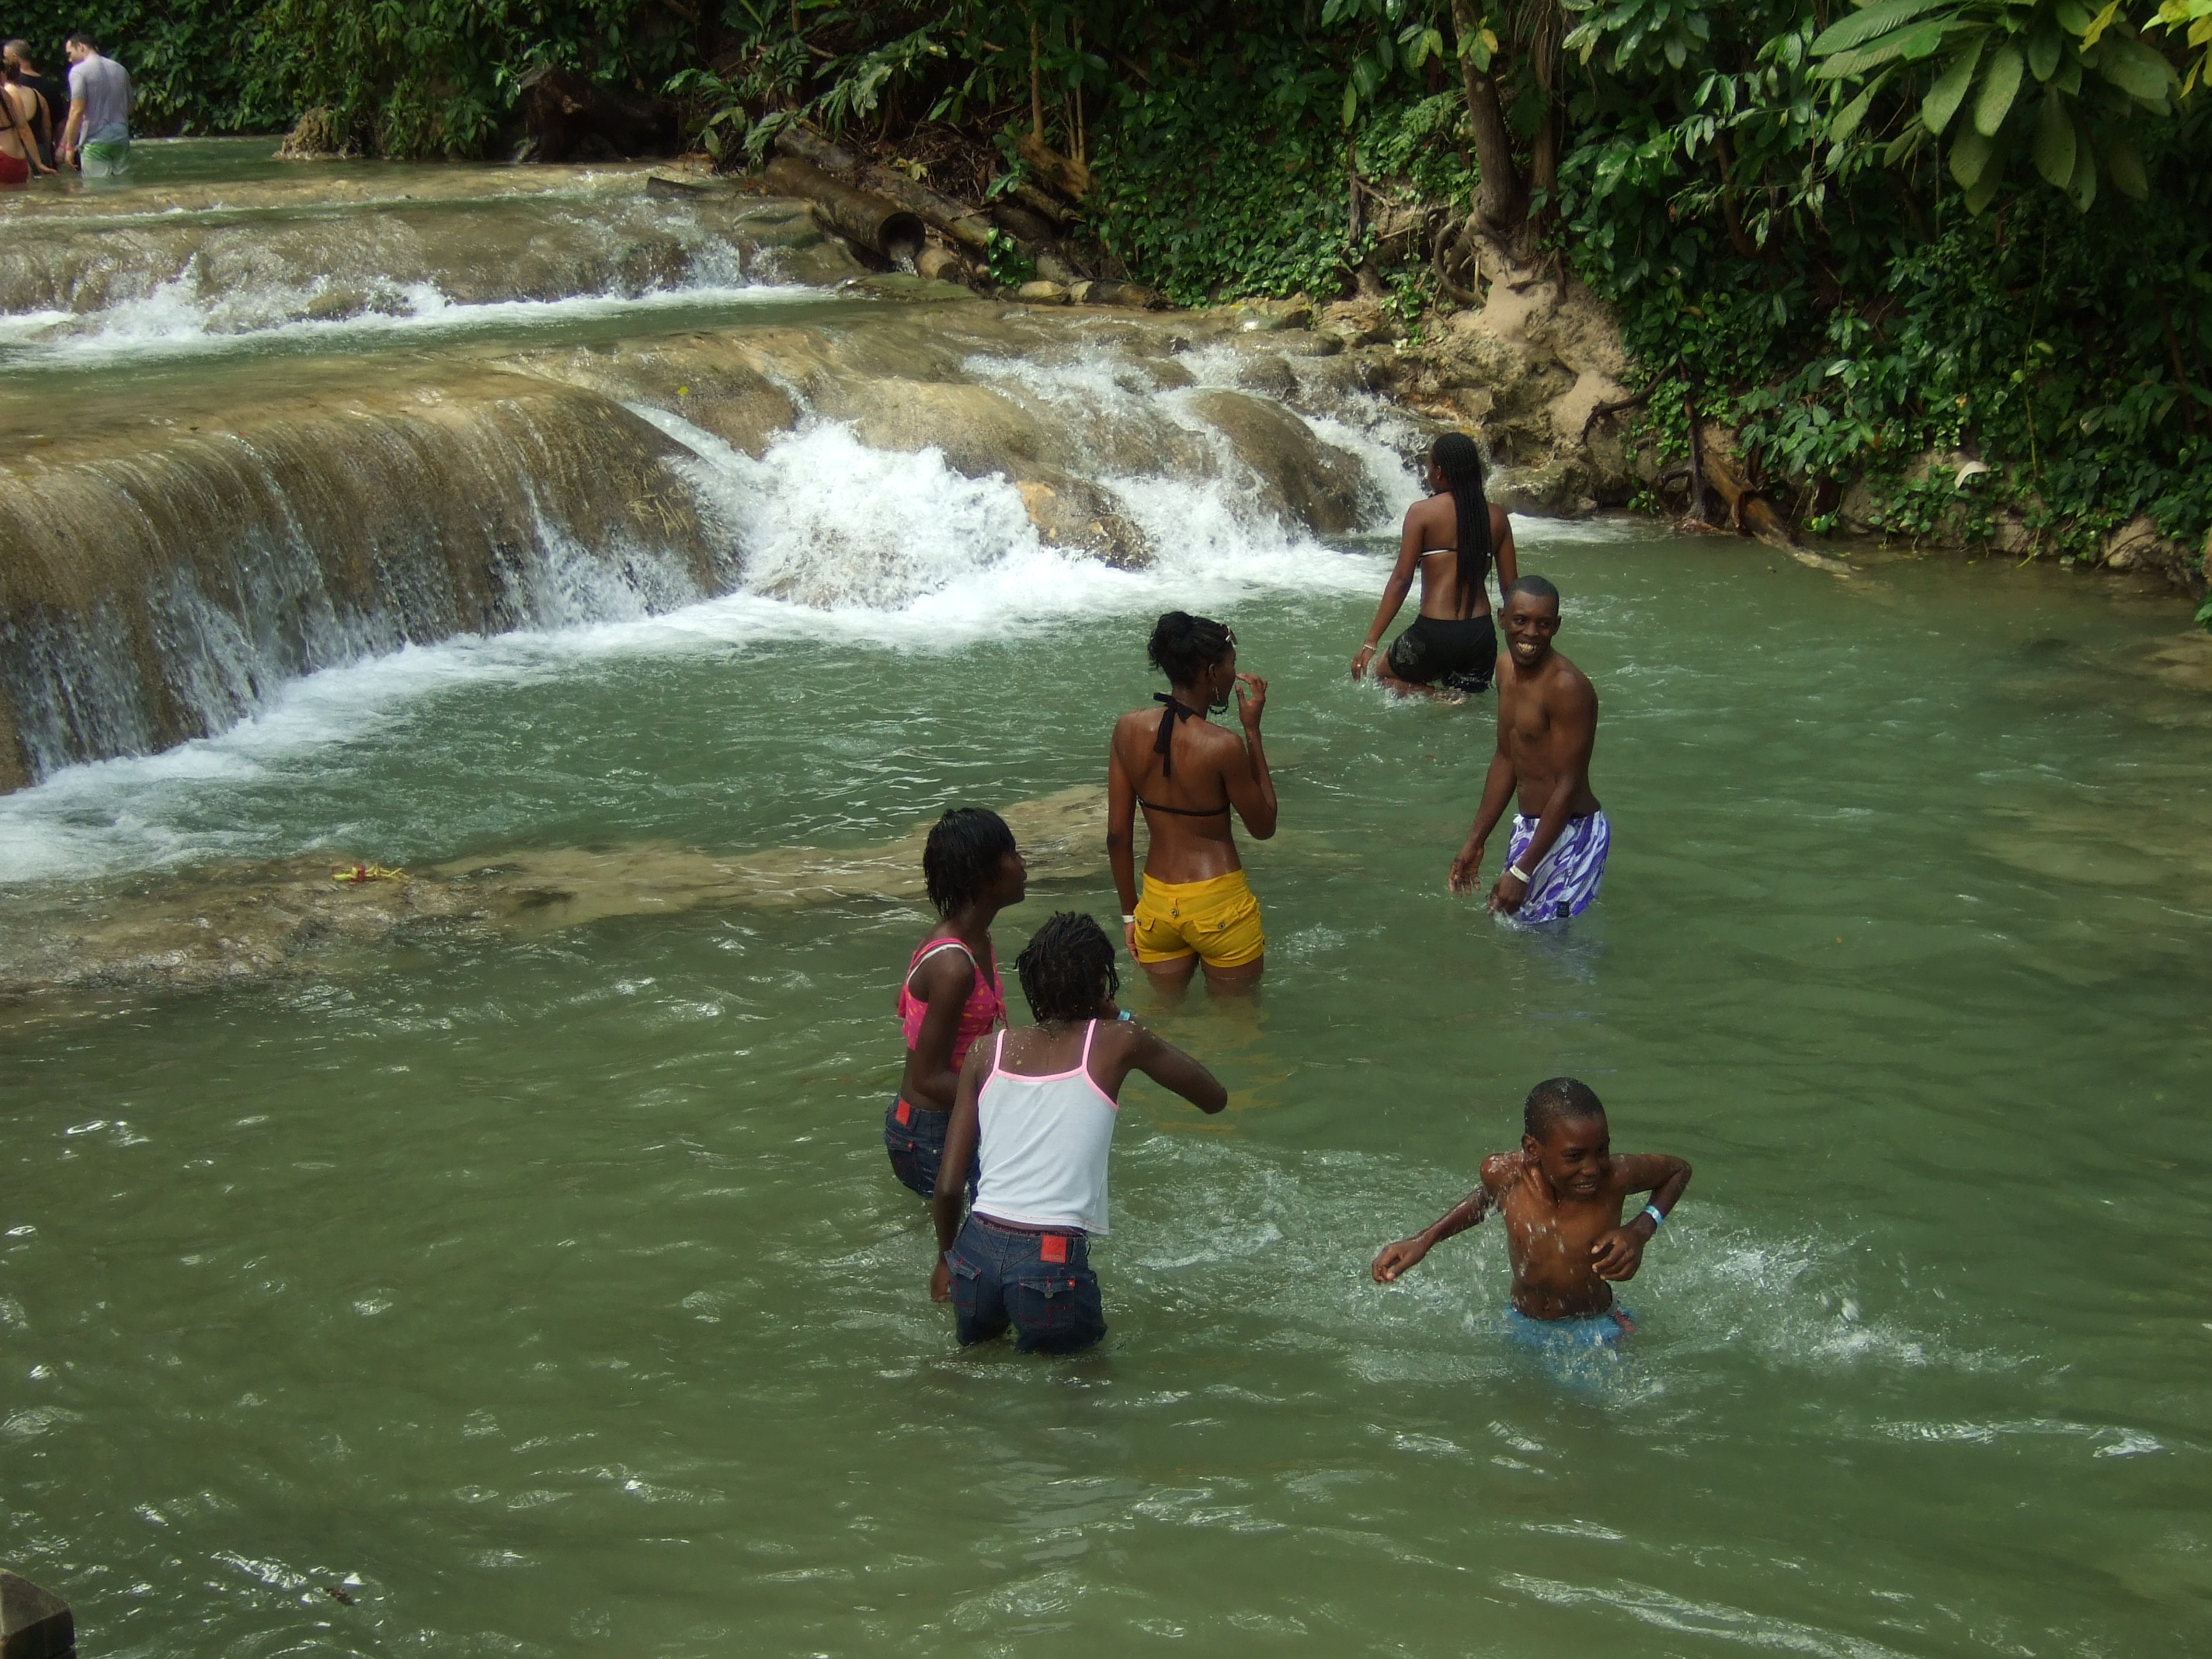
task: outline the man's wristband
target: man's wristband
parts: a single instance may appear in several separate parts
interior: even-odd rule
[[[1509,866],[1506,874],[1525,884],[1531,883],[1532,877],[1516,864]]]
[[[1651,1218],[1656,1230],[1665,1222],[1666,1218],[1665,1213],[1660,1211],[1655,1204],[1647,1203],[1641,1212]]]
[[[1121,915],[1121,921],[1124,926],[1133,925],[1136,919],[1133,912],[1124,912]]]

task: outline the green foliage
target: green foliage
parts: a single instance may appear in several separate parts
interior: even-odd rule
[[[2212,517],[2212,185],[2207,183],[2203,112],[2175,105],[2165,117],[2130,94],[2129,124],[2106,123],[2112,100],[2071,91],[2064,54],[2088,38],[2097,16],[2043,4],[1972,9],[1949,0],[1882,0],[1815,33],[1811,7],[1768,0],[1748,8],[1709,8],[1711,62],[1751,65],[1738,72],[1671,75],[1636,8],[1594,6],[1583,14],[1593,70],[1573,104],[1575,142],[1562,162],[1560,236],[1588,277],[1618,304],[1628,344],[1651,378],[1650,424],[1664,447],[1686,447],[1686,405],[1736,430],[1748,456],[1769,479],[1815,494],[1865,483],[1893,532],[1972,537],[2014,511],[2048,551],[2078,556],[2105,531],[2141,511],[2193,546]],[[1923,456],[1976,452],[1992,471],[1966,484]],[[2086,166],[2136,187],[2091,195],[2076,182]],[[1833,513],[1807,508],[1808,528],[1832,526]],[[2028,168],[2067,194],[2022,180]],[[2038,19],[2069,32],[2055,44]]]
[[[1917,100],[1917,126],[1937,139],[1955,128],[1948,163],[1970,212],[1980,213],[1993,203],[2014,163],[2023,162],[2086,213],[2095,200],[2100,176],[2138,200],[2149,191],[2139,148],[2152,124],[2167,122],[2185,93],[2181,70],[2122,15],[2122,0],[2112,0],[2094,16],[2081,0],[1880,0],[1826,27],[1810,45],[1821,78],[1844,88],[1864,88],[1839,106],[1830,131],[1839,145],[1866,141],[1865,118],[1881,88],[1891,88],[1901,109]],[[2206,33],[2212,34],[2212,0],[2171,0],[2162,8],[2139,7],[2143,24],[2189,41],[2202,3]]]
[[[54,23],[24,30],[40,69],[58,76],[67,70],[63,43],[68,33],[85,32],[131,73],[135,95],[133,128],[151,134],[277,131],[289,125],[295,111],[270,73],[265,55],[256,50],[261,25],[257,11],[215,0],[169,0],[164,4],[143,0],[94,0],[56,13]]]

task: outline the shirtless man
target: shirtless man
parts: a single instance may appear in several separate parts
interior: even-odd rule
[[[1490,892],[1489,909],[1518,926],[1533,927],[1581,914],[1596,896],[1609,848],[1611,830],[1588,781],[1598,714],[1596,696],[1588,678],[1552,646],[1560,622],[1558,590],[1540,576],[1523,575],[1508,587],[1504,614],[1509,653],[1500,666],[1498,737],[1478,812],[1466,843],[1450,866],[1448,886],[1455,894],[1474,890],[1487,838],[1517,789],[1519,805],[1510,839],[1505,869]]]
[[[1521,1148],[1486,1158],[1480,1169],[1481,1186],[1422,1233],[1387,1246],[1370,1269],[1376,1283],[1392,1283],[1443,1240],[1478,1224],[1493,1204],[1504,1216],[1513,1278],[1509,1325],[1516,1335],[1547,1348],[1610,1346],[1635,1328],[1633,1319],[1615,1300],[1612,1285],[1634,1278],[1648,1243],[1682,1196],[1692,1173],[1686,1161],[1664,1155],[1613,1155],[1604,1109],[1594,1091],[1575,1079],[1558,1078],[1539,1084],[1526,1099]],[[1623,1224],[1624,1198],[1647,1190],[1654,1195],[1639,1213]]]
[[[1164,708],[1134,710],[1117,720],[1109,747],[1108,850],[1128,950],[1159,989],[1180,993],[1202,962],[1211,990],[1235,990],[1255,982],[1263,967],[1265,933],[1231,830],[1232,810],[1255,839],[1267,840],[1275,833],[1279,805],[1260,734],[1267,689],[1266,680],[1238,672],[1234,633],[1218,622],[1178,611],[1161,616],[1150,641],[1149,656],[1172,689],[1153,699]],[[1142,805],[1149,837],[1140,898],[1133,860],[1133,814]],[[1225,710],[1233,694],[1242,734],[1211,722],[1208,713]]]
[[[1371,665],[1381,684],[1394,695],[1420,693],[1453,702],[1488,690],[1495,671],[1498,641],[1485,585],[1494,562],[1502,593],[1517,576],[1516,556],[1508,514],[1486,500],[1480,452],[1468,434],[1443,434],[1433,445],[1426,474],[1431,495],[1408,509],[1403,522],[1399,556],[1365,640],[1352,660],[1352,678],[1357,682]],[[1402,608],[1418,568],[1421,586],[1419,613],[1378,662],[1375,658],[1382,635]]]

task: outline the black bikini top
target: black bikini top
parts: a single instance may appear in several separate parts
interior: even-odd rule
[[[1154,701],[1164,706],[1153,749],[1162,758],[1162,777],[1170,777],[1172,773],[1172,738],[1176,720],[1186,719],[1202,719],[1200,713],[1180,703],[1172,695],[1155,693]],[[1206,817],[1227,814],[1231,810],[1228,802],[1212,809],[1183,808],[1147,802],[1139,794],[1137,803],[1147,810],[1181,816]]]

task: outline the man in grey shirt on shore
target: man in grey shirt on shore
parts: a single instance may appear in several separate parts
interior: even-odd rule
[[[71,67],[69,72],[70,111],[59,149],[64,165],[75,161],[85,177],[110,176],[128,167],[131,85],[127,73],[118,63],[100,55],[95,44],[83,33],[74,33],[65,42]]]

